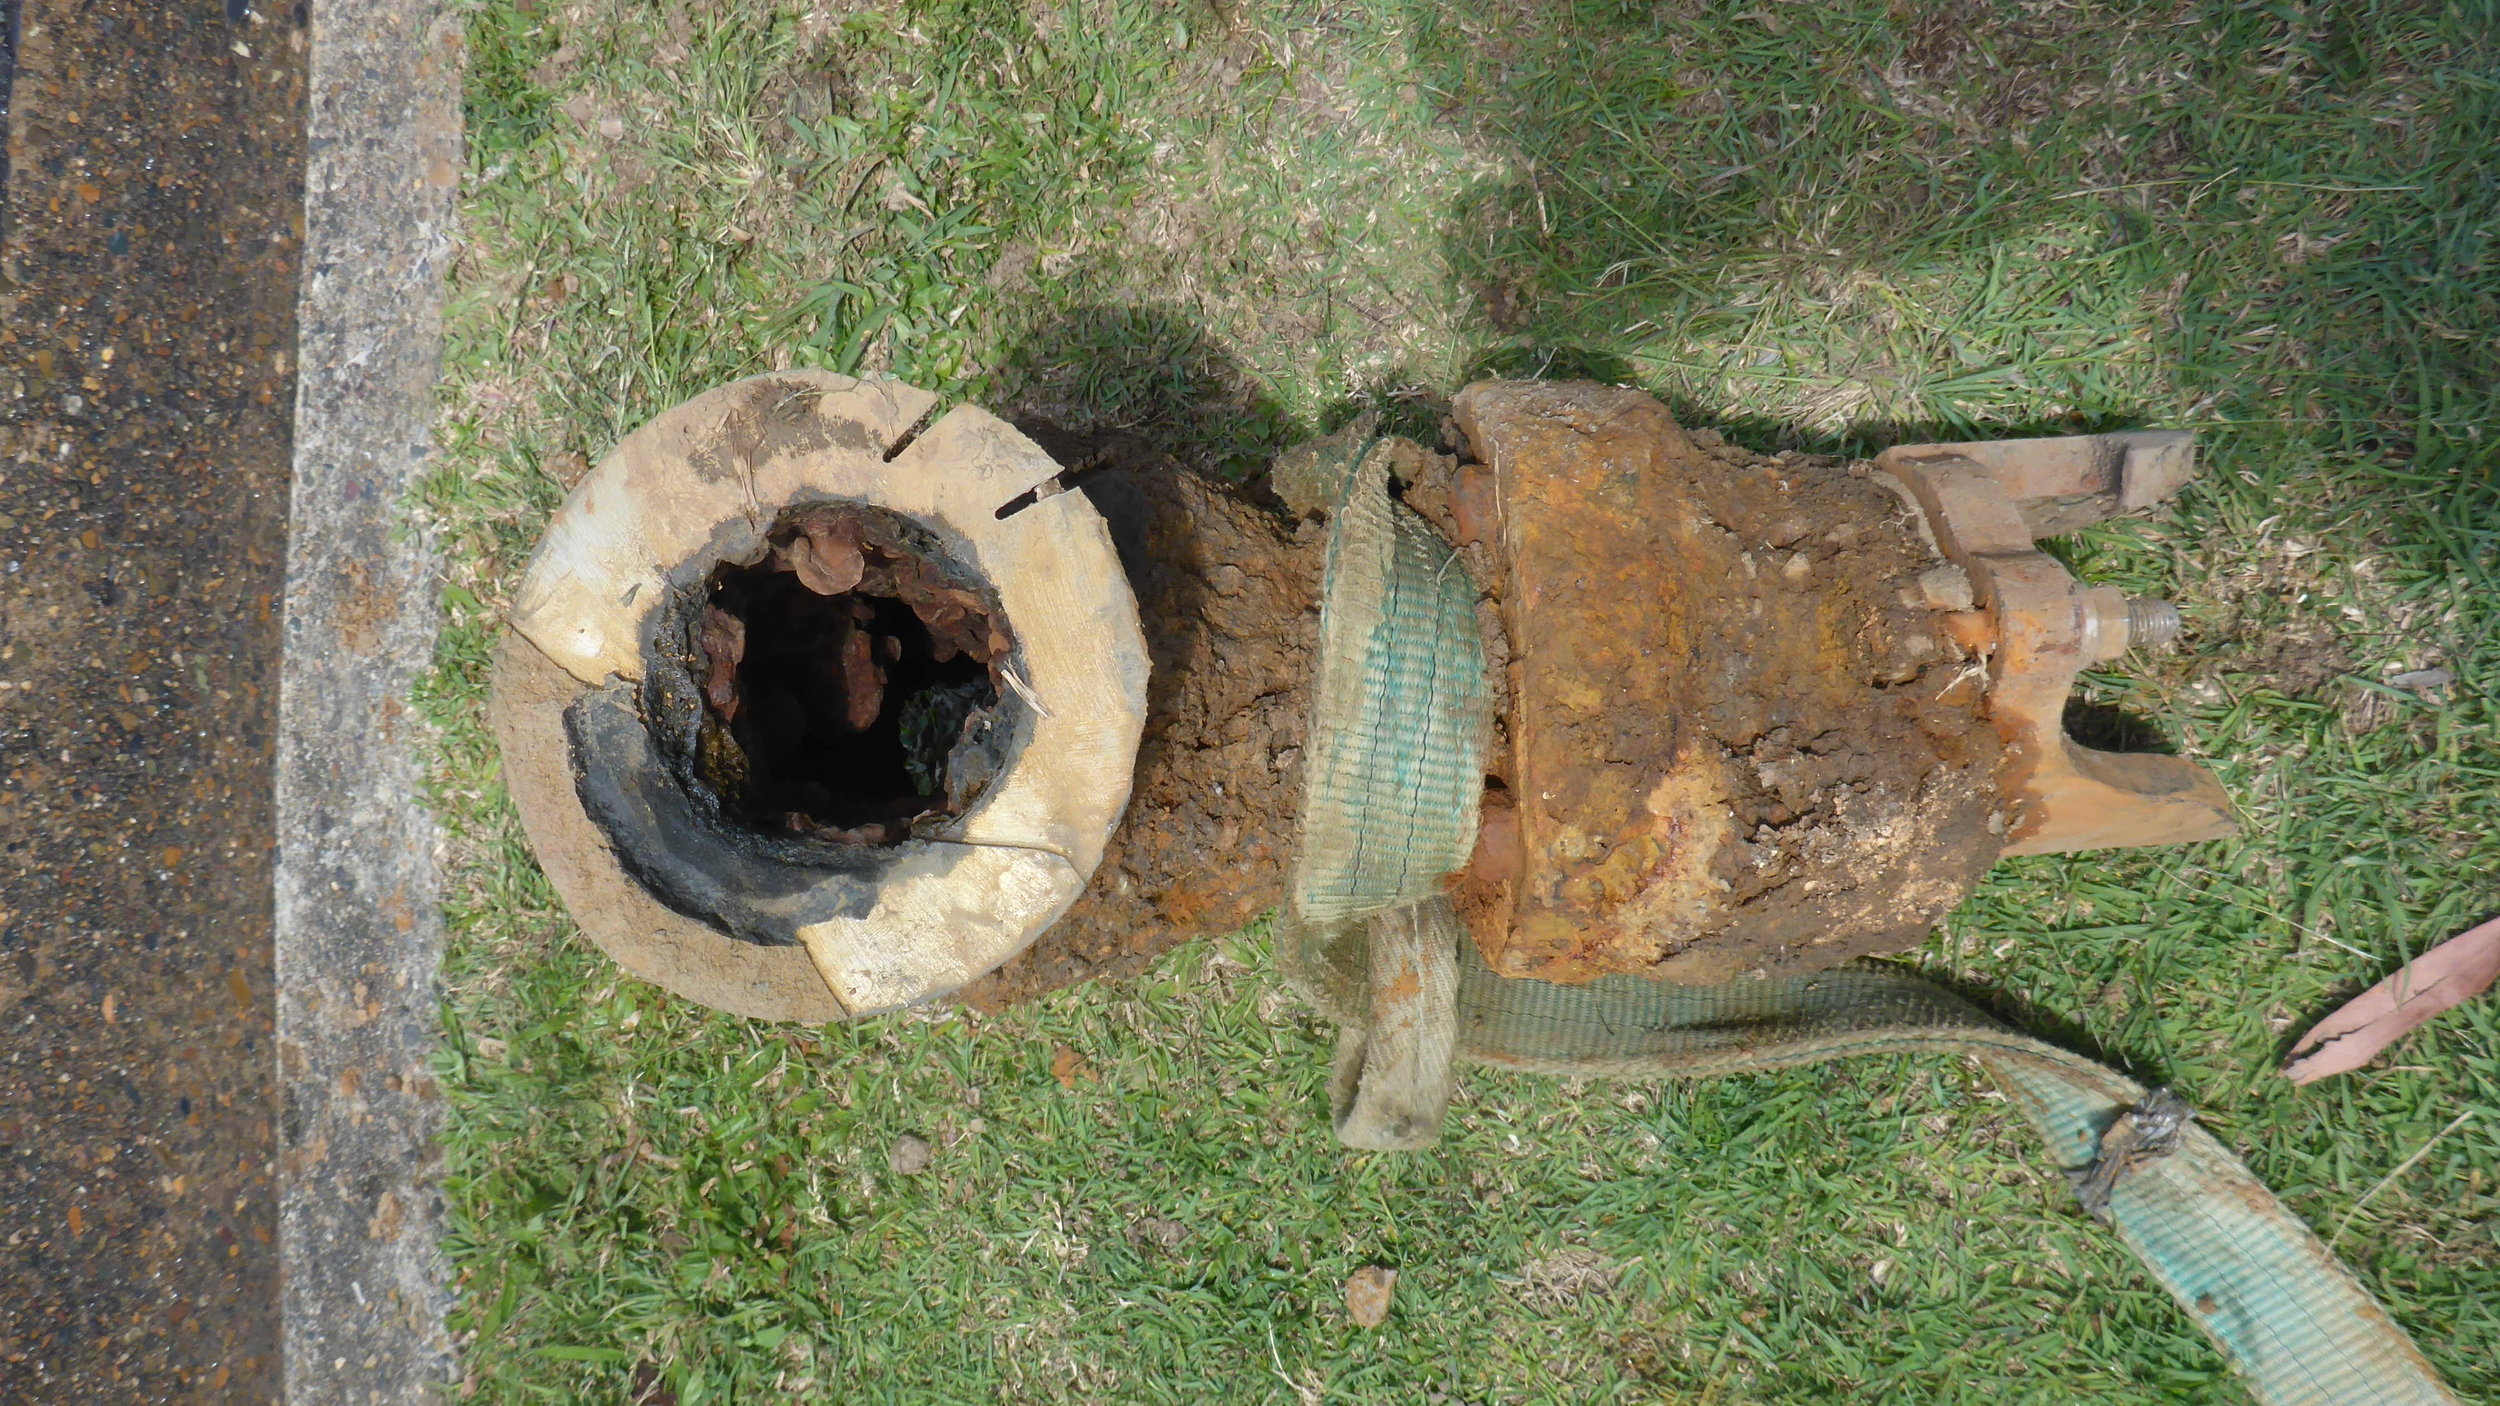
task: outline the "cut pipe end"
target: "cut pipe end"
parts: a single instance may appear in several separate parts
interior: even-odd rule
[[[791,1020],[867,1014],[943,996],[1017,954],[1068,907],[1093,872],[1126,804],[1143,719],[1146,658],[1135,602],[1102,520],[1082,494],[1031,495],[1061,469],[1014,428],[974,407],[958,407],[914,434],[935,403],[924,391],[818,373],[781,373],[719,387],[638,429],[577,486],[551,522],[516,594],[513,631],[571,680],[559,705],[498,712],[506,764],[532,845],[584,932],[631,970],[700,1003]],[[804,955],[821,981],[815,998],[742,986],[733,1002],[706,972],[743,971],[761,950]]]

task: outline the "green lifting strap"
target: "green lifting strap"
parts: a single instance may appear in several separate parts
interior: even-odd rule
[[[1292,502],[1330,510],[1332,523],[1322,611],[1322,642],[1293,884],[1277,929],[1277,961],[1289,984],[1342,1027],[1331,1091],[1336,1133],[1349,1146],[1386,1151],[1426,1147],[1438,1136],[1457,1061],[1560,1075],[1711,1077],[1869,1054],[1932,1052],[1976,1057],[2040,1132],[2050,1158],[2242,1374],[2264,1406],[2453,1406],[2456,1401],[2411,1341],[2321,1242],[2174,1100],[2087,1059],[2012,1031],[1957,997],[1896,968],[1864,962],[1809,976],[1696,988],[1617,976],[1575,986],[1500,977],[1482,962],[1440,889],[1472,848],[1490,701],[1473,588],[1447,545],[1393,497],[1367,422],[1278,464],[1278,488]]]

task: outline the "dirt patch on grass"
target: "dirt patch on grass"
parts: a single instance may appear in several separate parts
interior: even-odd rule
[[[2234,632],[2237,657],[2232,663],[2232,672],[2242,674],[2252,684],[2289,697],[2307,697],[2354,670],[2357,664],[2340,631],[2328,620],[2314,617],[2293,622],[2244,627]]]

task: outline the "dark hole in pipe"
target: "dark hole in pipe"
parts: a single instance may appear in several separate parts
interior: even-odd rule
[[[724,814],[758,830],[867,846],[893,843],[967,809],[1002,768],[1010,734],[999,687],[1013,644],[993,594],[919,525],[898,514],[860,504],[825,504],[790,510],[768,535],[768,553],[755,564],[722,563],[710,574],[701,615],[689,622],[702,716],[696,736],[695,774],[720,800]]]

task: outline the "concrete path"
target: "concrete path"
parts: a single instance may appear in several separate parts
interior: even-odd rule
[[[429,1065],[438,1023],[434,983],[441,945],[433,825],[419,803],[422,735],[405,703],[429,661],[436,627],[436,571],[402,511],[426,466],[440,348],[440,296],[459,170],[457,31],[448,8],[426,0],[322,0],[312,8],[305,251],[276,777],[275,939],[284,1167],[281,1179],[285,1382],[289,1402],[415,1401],[452,1373],[444,1331],[432,1141],[441,1102]]]

